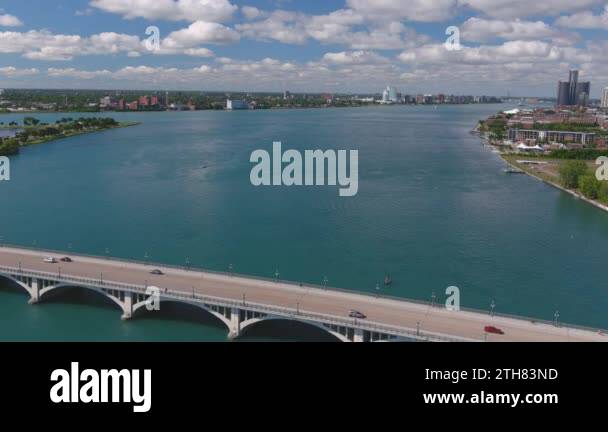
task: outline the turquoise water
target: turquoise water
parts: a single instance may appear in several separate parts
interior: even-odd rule
[[[181,265],[186,261],[213,270],[227,270],[230,264],[240,273],[271,277],[277,268],[284,279],[320,284],[326,274],[330,285],[372,293],[388,272],[395,282],[384,294],[429,300],[434,290],[441,299],[447,286],[459,286],[463,306],[486,309],[494,298],[498,311],[551,320],[557,308],[563,321],[608,328],[604,275],[608,244],[608,214],[526,176],[503,175],[503,162],[468,133],[479,119],[508,106],[482,106],[402,107],[268,111],[111,114],[117,119],[142,121],[139,126],[71,138],[28,148],[11,160],[11,181],[0,183],[0,235],[6,242],[102,255],[141,259],[147,254],[151,260]],[[145,319],[121,323],[118,311],[95,305],[59,301],[31,307],[21,295],[0,290],[0,314],[13,324],[0,327],[0,340],[225,340],[226,330],[208,323]],[[271,150],[273,141],[283,141],[283,149],[359,149],[359,194],[353,198],[340,198],[336,187],[289,188],[285,187],[254,188],[249,181],[251,152],[255,149]],[[40,114],[39,119],[52,122],[61,115]],[[5,123],[21,116],[5,115]]]

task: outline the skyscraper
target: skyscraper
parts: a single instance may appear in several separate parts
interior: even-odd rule
[[[571,70],[569,74],[569,104],[567,105],[576,105],[577,103],[577,92],[578,78],[579,74],[577,70]]]
[[[587,106],[589,101],[590,89],[590,82],[578,82],[579,72],[576,70],[570,70],[569,79],[567,82],[559,81],[558,85],[557,104],[559,106]]]
[[[601,102],[601,107],[604,108],[608,108],[608,87],[605,87],[603,90]]]
[[[560,106],[564,106],[569,105],[569,90],[570,84],[569,82],[559,81],[558,86],[558,90],[557,105]]]

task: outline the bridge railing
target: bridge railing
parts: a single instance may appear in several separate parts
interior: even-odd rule
[[[299,320],[307,320],[325,324],[349,328],[355,328],[371,332],[389,334],[394,336],[420,340],[454,342],[452,341],[474,341],[474,339],[446,335],[405,327],[387,325],[367,320],[348,319],[343,317],[333,315],[316,313],[288,307],[271,306],[253,302],[196,294],[192,294],[168,289],[161,293],[162,297],[190,302],[200,302],[215,306],[244,309],[249,311],[281,317]],[[109,280],[78,277],[58,272],[43,272],[24,268],[0,266],[0,273],[52,280],[62,284],[71,283],[98,288],[105,288],[116,289],[150,296],[147,286],[122,283]]]
[[[82,253],[73,254],[69,252],[50,249],[44,249],[28,246],[24,246],[7,243],[1,243],[0,248],[4,247],[34,251],[43,254],[77,256],[99,260],[122,262],[128,264],[133,264],[191,272],[206,273],[212,275],[241,278],[266,282],[279,283],[292,286],[296,288],[309,288],[327,291],[333,291],[372,298],[389,300],[401,302],[405,301],[423,306],[439,307],[439,304],[434,304],[430,301],[388,295],[381,293],[372,293],[309,283],[304,283],[253,275],[247,275],[231,272],[226,272],[208,269],[192,264],[185,266],[124,258],[108,257]],[[492,316],[529,322],[535,324],[555,325],[553,321],[494,311]],[[608,331],[600,328],[560,322],[559,326],[579,330],[596,332],[600,331],[608,333]],[[485,315],[490,315],[490,311],[467,307],[460,307],[462,311]]]

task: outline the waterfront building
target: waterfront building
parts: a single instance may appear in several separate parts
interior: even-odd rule
[[[106,96],[100,99],[100,104],[99,104],[101,109],[105,109],[110,108],[112,104],[112,100],[110,96]]]
[[[159,104],[159,100],[158,96],[152,96],[151,99],[150,105],[154,106],[158,106]]]
[[[608,87],[605,87],[603,90],[602,94],[601,103],[601,107],[604,108],[608,108]]]
[[[579,74],[578,70],[570,70],[569,79],[567,82],[559,81],[557,95],[557,106],[587,106],[589,102],[590,90],[590,82],[578,82]]]
[[[383,92],[382,99],[382,103],[387,104],[397,103],[398,101],[398,95],[396,89],[392,87],[388,86],[387,86],[385,90]]]
[[[570,88],[569,82],[559,81],[558,86],[557,106],[564,106],[569,105],[569,86]]]
[[[139,105],[143,107],[145,107],[149,105],[149,101],[147,96],[140,96],[139,101]]]
[[[242,100],[235,100],[227,99],[226,105],[226,109],[229,110],[244,110],[249,109],[249,105],[246,101]]]
[[[558,142],[588,145],[592,145],[595,143],[596,133],[561,131],[538,130],[534,129],[521,129],[513,128],[509,129],[508,136],[509,140],[516,142],[524,141],[525,142]]]

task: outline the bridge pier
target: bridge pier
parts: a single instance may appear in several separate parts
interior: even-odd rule
[[[125,292],[124,295],[124,300],[122,305],[123,309],[123,314],[121,317],[122,320],[128,320],[132,318],[133,310],[133,293],[131,292]]]
[[[354,331],[353,343],[354,342],[364,342],[364,330],[355,328]]]
[[[232,308],[230,315],[230,329],[228,337],[231,340],[238,338],[240,335],[241,330],[240,309],[236,308]]]
[[[41,283],[39,279],[35,278],[32,278],[31,282],[30,291],[29,289],[31,298],[28,302],[30,304],[37,304],[39,300],[40,292],[40,287]]]

